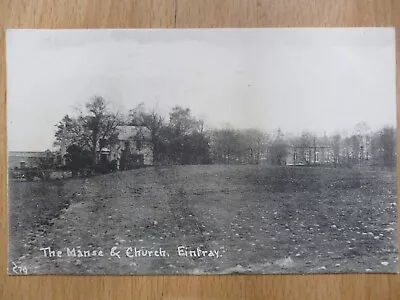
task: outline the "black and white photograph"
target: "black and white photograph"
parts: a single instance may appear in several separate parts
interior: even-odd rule
[[[6,31],[8,219],[8,275],[54,274],[75,275],[156,275],[362,273],[398,273],[397,194],[395,29],[366,28],[126,29],[81,29],[77,30],[11,29]]]

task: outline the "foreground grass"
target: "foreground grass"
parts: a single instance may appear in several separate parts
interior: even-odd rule
[[[14,185],[11,193],[11,228],[13,237],[10,249],[11,259],[28,266],[29,273],[111,273],[115,274],[180,273],[268,273],[341,272],[392,272],[397,270],[396,197],[396,173],[374,171],[319,168],[277,168],[257,166],[214,166],[184,166],[165,168],[154,168],[122,172],[86,179],[68,180],[62,183],[45,186],[41,183],[19,183]],[[78,246],[82,249],[105,249],[105,257],[78,257],[44,258],[39,248],[47,246],[59,249]],[[162,248],[170,252],[170,257],[130,258],[121,254],[121,259],[109,256],[109,249],[114,246],[122,250],[127,247]],[[222,258],[200,258],[178,257],[176,249],[180,244],[210,250],[219,250]]]

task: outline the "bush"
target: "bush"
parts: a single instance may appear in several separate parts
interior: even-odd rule
[[[99,163],[98,163],[95,169],[96,172],[103,174],[109,173],[113,172],[117,170],[117,161],[115,160],[109,162],[108,161]]]

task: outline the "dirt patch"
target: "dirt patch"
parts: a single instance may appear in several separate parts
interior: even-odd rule
[[[167,168],[153,168],[115,173],[52,187],[36,186],[13,192],[11,215],[15,217],[14,226],[13,254],[30,266],[33,273],[125,274],[228,273],[251,273],[364,272],[397,271],[396,196],[396,173],[376,171],[315,168],[274,168],[259,166],[214,166],[178,166]],[[169,257],[132,259],[126,257],[116,260],[111,258],[69,259],[44,259],[36,249],[45,244],[60,248],[72,245],[91,249],[108,248],[115,246],[121,249],[132,247],[157,249],[162,248],[170,253]],[[209,250],[219,250],[221,255],[218,259],[178,257],[176,249],[180,245]],[[19,243],[29,240],[29,232],[37,230],[31,219],[40,221],[43,216],[37,217],[45,209],[44,216],[52,216],[53,221],[44,225],[49,229],[39,235],[34,243]],[[49,202],[58,193],[62,196],[54,203]],[[64,203],[73,203],[67,210],[62,210]],[[25,230],[16,230],[18,224],[23,224]],[[29,211],[21,213],[22,207],[29,207]],[[61,207],[62,215],[57,215]]]

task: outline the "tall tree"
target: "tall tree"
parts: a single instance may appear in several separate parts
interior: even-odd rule
[[[66,155],[66,149],[68,145],[73,144],[78,145],[83,148],[89,147],[88,138],[83,127],[81,122],[79,122],[78,118],[74,118],[68,115],[65,115],[60,122],[56,125],[57,129],[55,135],[56,140],[53,145],[61,147],[62,155]]]
[[[55,135],[56,139],[56,144],[60,146],[64,155],[68,146],[74,144],[80,148],[90,151],[93,164],[97,164],[97,151],[100,147],[113,144],[117,141],[118,135],[118,126],[122,124],[122,119],[120,115],[111,111],[109,108],[107,103],[103,97],[95,96],[90,101],[85,104],[85,110],[80,112],[79,116],[74,118],[67,115],[61,120],[57,126],[57,131]]]
[[[97,161],[97,149],[102,146],[114,144],[117,141],[118,135],[117,127],[121,125],[121,118],[117,114],[113,113],[108,109],[108,104],[103,97],[95,96],[92,100],[86,103],[86,114],[84,114],[79,117],[82,123],[84,128],[88,131],[90,138],[90,149],[92,157],[93,162],[96,163]]]
[[[195,131],[199,132],[203,130],[203,122],[197,119],[191,115],[191,110],[188,108],[184,108],[179,106],[175,106],[172,110],[170,114],[169,126],[173,129],[175,134],[178,136],[183,136],[188,135]]]
[[[283,132],[279,129],[278,129],[274,138],[271,145],[270,145],[268,154],[270,162],[271,163],[277,165],[282,165],[286,164],[286,158],[289,152],[288,151],[288,145],[286,140],[285,140]]]
[[[202,121],[197,119],[191,115],[191,112],[189,108],[184,108],[177,106],[171,110],[168,127],[169,139],[169,147],[168,145],[169,156],[171,160],[178,164],[190,164],[195,163],[199,160],[199,156],[204,156],[204,151],[208,151],[206,145],[208,142],[204,135],[204,125]],[[188,152],[192,151],[196,148],[195,157]]]
[[[382,151],[382,156],[383,164],[385,167],[394,168],[396,164],[396,132],[394,128],[393,127],[385,126],[380,133],[380,140]]]
[[[138,106],[130,112],[130,125],[142,127],[146,128],[150,131],[150,136],[148,137],[148,141],[152,147],[153,159],[154,164],[159,164],[161,161],[162,154],[161,152],[163,148],[161,144],[162,140],[163,127],[165,127],[164,120],[160,113],[155,110],[149,111],[144,110],[143,103]],[[145,134],[145,138],[147,138]]]
[[[240,145],[238,134],[232,129],[226,128],[228,129],[221,129],[212,131],[211,142],[211,150],[214,162],[226,164],[233,163],[238,161],[239,143]]]
[[[240,154],[242,162],[248,164],[260,164],[262,156],[264,156],[267,149],[267,135],[261,131],[257,129],[246,129],[238,132],[239,138],[239,149],[242,149]]]
[[[340,164],[341,162],[341,151],[342,139],[340,134],[339,133],[335,133],[330,139],[330,145],[332,149],[333,155],[334,165],[336,166]]]

